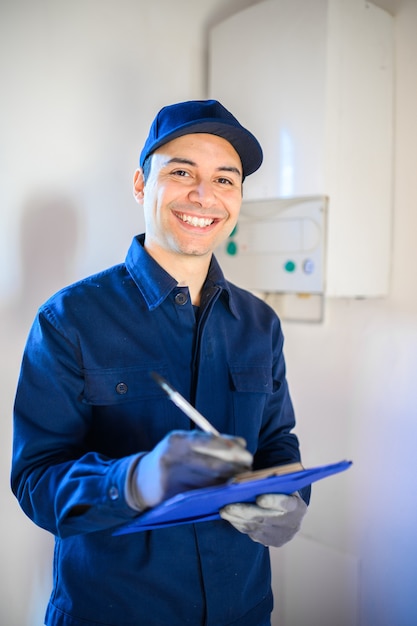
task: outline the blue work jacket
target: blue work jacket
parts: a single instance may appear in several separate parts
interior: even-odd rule
[[[186,287],[182,287],[146,253],[142,236],[134,238],[125,262],[63,289],[42,306],[30,332],[24,354],[15,403],[12,487],[24,511],[34,522],[55,535],[53,588],[46,616],[47,626],[214,626],[263,624],[272,610],[269,551],[222,520],[114,536],[115,528],[139,515],[125,502],[124,489],[128,468],[138,453],[152,449],[170,430],[193,428],[189,421],[148,375],[152,370],[161,374],[223,433],[244,437],[254,457],[254,469],[300,460],[299,445],[293,430],[294,416],[285,375],[282,334],[278,318],[270,307],[249,293],[227,282],[213,256],[197,316]]]

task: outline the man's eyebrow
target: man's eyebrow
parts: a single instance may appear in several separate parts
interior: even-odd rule
[[[165,162],[165,165],[175,164],[175,163],[193,166],[197,166],[197,163],[189,159],[185,158],[177,157],[173,157]]]
[[[240,176],[242,176],[242,172],[239,169],[239,168],[232,166],[223,166],[218,168],[219,171],[224,171],[228,172],[235,173]]]
[[[174,163],[180,164],[189,165],[197,168],[197,163],[189,159],[180,157],[173,157],[166,161],[165,165],[176,164]],[[242,172],[237,167],[233,166],[228,166],[224,165],[217,168],[217,171],[222,172],[227,172],[234,173],[242,177]]]

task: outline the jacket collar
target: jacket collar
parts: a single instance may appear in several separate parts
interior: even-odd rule
[[[145,234],[141,234],[134,237],[126,257],[126,267],[131,276],[144,298],[149,310],[153,310],[161,304],[177,285],[176,280],[157,263],[147,252],[143,246],[145,238]],[[229,284],[226,280],[216,259],[213,255],[205,283],[203,289],[203,295],[208,289],[211,290],[217,287],[221,289],[221,298],[231,312],[236,318],[240,318],[233,300],[233,295]]]

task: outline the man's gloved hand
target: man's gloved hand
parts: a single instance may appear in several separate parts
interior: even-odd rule
[[[245,447],[246,443],[243,439],[226,435],[218,437],[198,430],[184,431],[179,430],[168,433],[165,438],[158,443],[154,449],[141,457],[127,479],[126,496],[129,504],[139,510],[152,507],[177,494],[189,490],[223,483],[240,472],[250,469],[253,458],[251,454]]]
[[[264,545],[279,547],[291,540],[300,528],[302,520],[307,510],[307,506],[298,493],[290,495],[276,494],[266,494],[258,496],[256,504],[244,503],[239,503],[227,505],[220,510],[221,517],[229,522],[238,530],[249,535],[251,539]]]

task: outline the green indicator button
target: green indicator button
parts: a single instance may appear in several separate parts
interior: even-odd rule
[[[290,273],[294,272],[296,268],[296,263],[290,260],[286,262],[284,266],[285,271],[289,272]]]
[[[236,245],[235,241],[230,241],[227,243],[226,250],[227,254],[232,255],[232,256],[237,254],[237,243]]]

